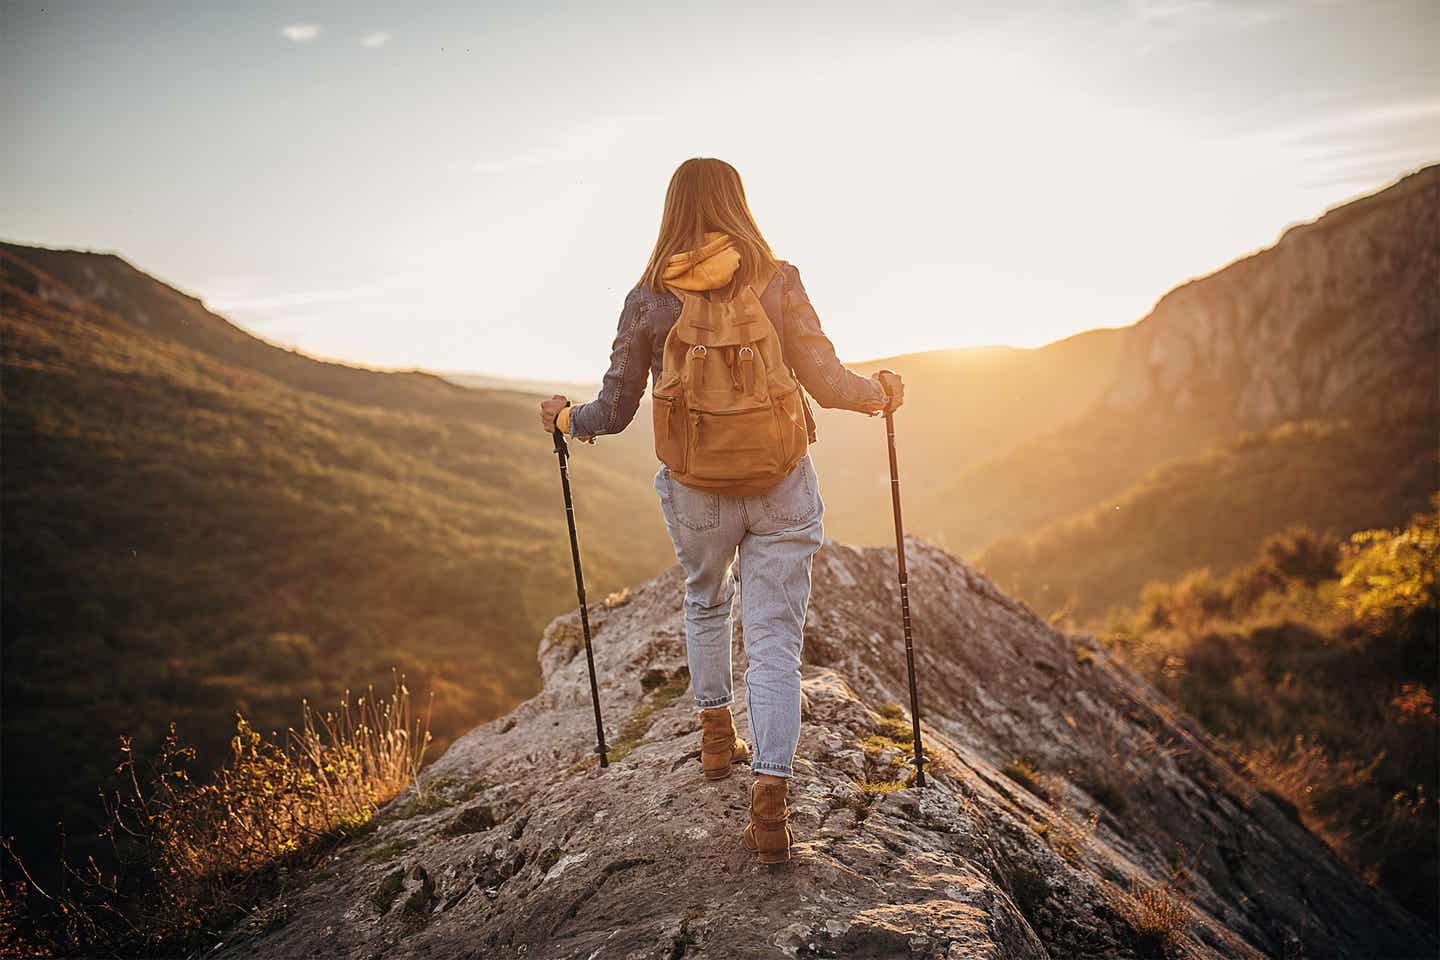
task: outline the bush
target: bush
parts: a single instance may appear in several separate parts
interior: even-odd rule
[[[1218,584],[1202,569],[1173,584],[1151,583],[1138,610],[1113,618],[1110,638],[1116,650],[1243,758],[1264,791],[1326,841],[1353,867],[1434,925],[1433,905],[1440,890],[1440,850],[1412,838],[1437,835],[1440,825],[1434,799],[1440,784],[1440,722],[1434,706],[1440,671],[1435,641],[1439,603],[1438,492],[1431,512],[1418,514],[1398,530],[1364,530],[1343,541],[1297,527],[1267,539],[1255,559]]]

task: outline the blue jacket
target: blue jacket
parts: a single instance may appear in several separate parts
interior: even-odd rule
[[[610,364],[597,399],[571,407],[568,436],[575,438],[620,433],[632,422],[645,389],[647,372],[652,388],[660,376],[665,338],[680,315],[681,301],[672,292],[656,293],[641,283],[626,296],[612,348]],[[886,400],[879,382],[847,370],[836,356],[834,346],[823,331],[794,265],[781,261],[781,269],[761,294],[761,301],[772,320],[780,318],[783,289],[788,289],[790,305],[777,329],[785,358],[803,387],[823,407],[872,412]]]

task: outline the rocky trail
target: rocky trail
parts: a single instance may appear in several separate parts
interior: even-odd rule
[[[818,556],[804,653],[802,733],[790,799],[797,844],[793,863],[763,868],[740,845],[751,777],[747,767],[716,783],[700,775],[698,719],[687,690],[679,568],[590,608],[612,766],[598,768],[577,611],[550,624],[539,646],[545,689],[509,714],[466,734],[381,814],[379,828],[346,844],[298,890],[262,909],[216,950],[223,957],[489,958],[970,958],[992,960],[1095,957],[1322,958],[1434,957],[1439,947],[1415,918],[1357,877],[1182,713],[1089,637],[1060,634],[966,564],[916,539],[908,547],[929,786],[907,786],[907,692],[892,550],[848,548],[829,541]],[[737,727],[747,736],[743,643],[736,643]]]

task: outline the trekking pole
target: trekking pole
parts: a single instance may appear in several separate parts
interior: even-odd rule
[[[595,669],[592,651],[585,592],[567,464],[568,449],[561,431],[557,426],[553,431],[555,450],[558,460],[567,519],[582,627],[596,729],[599,763],[602,768],[608,767],[608,758],[604,735]]]
[[[908,677],[916,775],[916,786],[922,788],[926,785],[923,763],[919,708],[913,652],[912,632],[908,593],[908,581],[894,432],[893,412],[887,404],[884,414],[885,418],[896,542],[897,566]]]

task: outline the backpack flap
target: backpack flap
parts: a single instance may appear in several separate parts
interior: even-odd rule
[[[682,311],[676,322],[679,337],[688,343],[703,345],[707,347],[752,344],[768,336],[773,328],[755,291],[747,285],[731,301],[711,300],[686,291],[675,291],[682,299]]]

